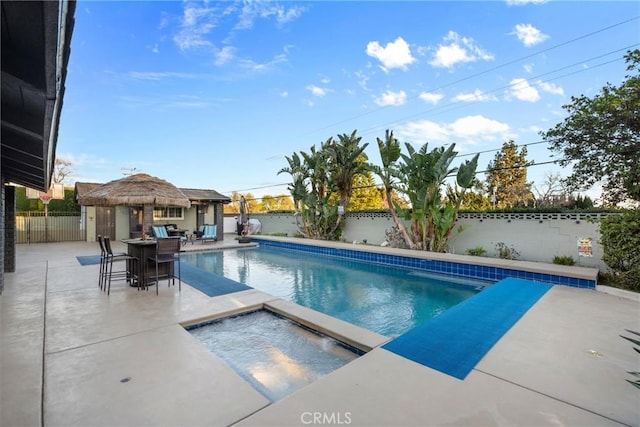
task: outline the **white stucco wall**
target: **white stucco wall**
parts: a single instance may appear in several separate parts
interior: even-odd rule
[[[533,214],[462,214],[450,240],[449,251],[454,253],[465,254],[467,249],[482,246],[487,252],[485,256],[496,257],[496,243],[502,242],[518,251],[522,260],[551,263],[556,255],[573,257],[577,265],[606,269],[606,265],[602,261],[602,248],[599,242],[600,237],[597,223],[590,221],[598,218],[602,214],[584,214],[537,213]],[[343,235],[345,241],[349,242],[366,240],[368,244],[379,244],[385,241],[385,230],[394,226],[391,216],[385,213],[358,213],[347,215]],[[293,214],[252,214],[252,218],[260,220],[262,224],[262,234],[286,233],[290,237],[299,233],[296,227]],[[578,239],[591,238],[593,257],[578,257]],[[228,215],[225,219],[225,232],[235,231],[235,219]]]

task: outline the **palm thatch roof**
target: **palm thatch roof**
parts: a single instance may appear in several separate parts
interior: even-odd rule
[[[129,176],[103,184],[83,194],[79,194],[78,203],[82,205],[95,206],[115,206],[119,205],[132,206],[143,205],[166,206],[174,206],[188,208],[192,205],[189,198],[180,190],[172,184],[162,179],[141,173]]]

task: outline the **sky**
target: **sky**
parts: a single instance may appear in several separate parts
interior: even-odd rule
[[[166,180],[182,188],[214,189],[229,196],[235,191],[256,196],[286,194],[290,175],[277,173],[288,165],[285,157],[357,130],[371,163],[381,164],[376,142],[390,128],[401,143],[434,148],[455,143],[459,156],[454,166],[481,150],[478,171],[483,171],[506,140],[528,145],[528,159],[540,163],[555,159],[539,135],[562,121],[572,97],[596,95],[607,82],[617,86],[626,78],[625,52],[640,46],[640,3],[633,1],[413,1],[316,1],[308,2],[286,1],[195,1],[78,1],[77,6],[56,154],[72,163],[68,186],[78,182],[107,182],[132,173],[146,173]],[[528,179],[543,190],[546,174],[570,172],[549,163],[529,168]]]

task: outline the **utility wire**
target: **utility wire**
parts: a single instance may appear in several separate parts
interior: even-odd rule
[[[528,162],[525,164],[509,166],[497,168],[493,168],[475,172],[476,175],[483,173],[491,172],[496,171],[516,169],[527,168],[534,166],[538,166],[558,163],[561,160],[551,160],[553,161],[537,162]],[[353,190],[359,189],[374,188],[383,189],[383,186],[380,184],[370,184],[372,185],[354,186]],[[281,195],[277,196],[266,196],[273,199],[290,198],[290,195]],[[256,197],[249,199],[245,199],[248,201],[253,201],[262,200],[264,197]],[[267,187],[258,187],[250,189],[236,191],[239,193],[242,191],[249,191],[253,189],[259,189]],[[278,184],[277,186],[289,185],[291,183],[284,183],[282,184]],[[455,176],[455,174],[451,174],[447,176],[449,178]]]
[[[366,129],[361,132],[361,135],[365,135],[386,127],[387,128],[391,125],[400,123],[410,119],[426,115],[430,113],[433,115],[441,114],[452,111],[457,109],[464,108],[483,101],[479,99],[474,101],[462,102],[452,102],[442,105],[407,116],[402,117],[389,122]],[[594,57],[545,73],[532,77],[526,80],[533,80],[566,69],[577,66],[582,63],[607,56],[640,45],[640,43],[639,43]],[[616,62],[622,61],[624,58],[617,58],[612,60],[592,66],[586,69],[580,69],[546,80],[539,81],[539,83],[548,83],[556,80],[592,70]],[[493,93],[505,90],[513,87],[513,85],[509,84],[491,90],[483,93],[483,95],[489,95]]]
[[[360,132],[360,135],[366,135],[383,128],[389,128],[389,126],[414,118],[429,114],[436,115],[462,108],[481,102],[480,99],[475,101],[461,102],[450,102],[447,104],[441,105],[407,116],[402,117],[389,122],[366,129]],[[626,47],[616,49],[605,53],[582,60],[566,66],[562,67],[531,77],[526,80],[534,80],[567,69],[575,67],[587,62],[603,58],[610,55],[631,49],[640,45],[640,42]],[[623,58],[617,58],[615,59],[591,66],[586,69],[581,69],[545,80],[539,82],[546,83],[563,78],[585,72],[616,62],[623,60]],[[513,85],[506,85],[484,92],[483,95],[487,95],[510,88]],[[466,156],[478,154],[474,152],[461,155],[460,156]],[[279,158],[282,156],[273,156],[268,159],[274,159]],[[533,144],[522,144],[525,145],[535,145]]]
[[[548,52],[561,47],[574,43],[578,41],[629,23],[636,20],[640,19],[640,14],[626,20],[604,27],[583,35],[533,53],[515,59],[488,69],[437,87],[433,89],[426,90],[425,92],[434,92],[489,73],[525,60]],[[304,136],[342,124],[352,121],[354,119],[375,113],[384,109],[390,108],[390,106],[383,106],[355,116],[309,131],[299,136]],[[419,94],[408,98],[409,101],[420,96]]]

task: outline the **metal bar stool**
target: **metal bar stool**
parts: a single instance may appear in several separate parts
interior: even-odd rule
[[[105,250],[105,257],[103,271],[101,275],[102,281],[101,289],[104,291],[106,289],[108,296],[110,293],[110,289],[112,280],[124,280],[128,283],[131,283],[137,279],[138,258],[124,253],[113,253],[111,246],[109,237],[102,237],[102,244]],[[125,269],[113,271],[113,266],[114,262],[120,262],[125,261]]]

